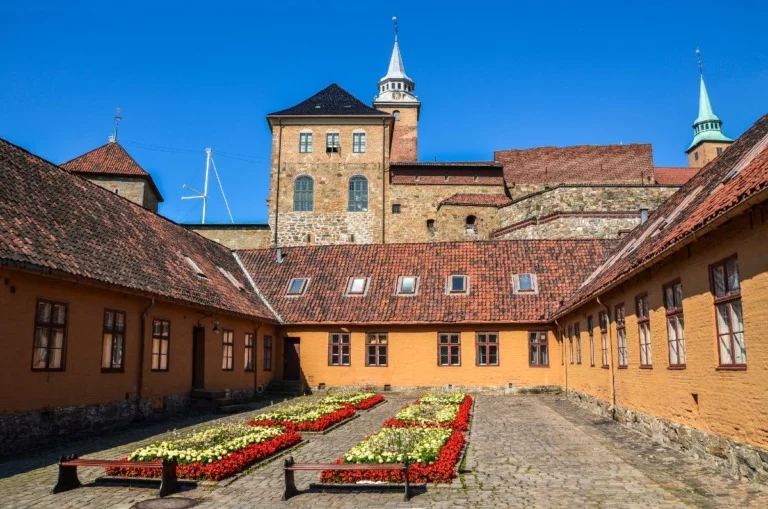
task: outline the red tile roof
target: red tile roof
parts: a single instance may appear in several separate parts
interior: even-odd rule
[[[237,251],[257,286],[286,323],[371,324],[401,323],[543,322],[578,285],[604,258],[616,241],[584,240],[541,240],[534,241],[457,242],[410,244],[315,246],[283,248],[284,261],[277,263],[274,249]],[[536,295],[512,295],[512,275],[516,273],[537,273],[540,293]],[[451,274],[469,275],[470,295],[446,295],[446,279]],[[398,276],[419,276],[418,295],[414,297],[395,296]],[[371,277],[368,293],[363,297],[344,296],[348,277]],[[309,278],[306,295],[288,298],[285,293],[290,280],[297,277]]]
[[[155,296],[159,299],[227,313],[275,321],[274,315],[249,286],[246,276],[228,249],[60,168],[0,138],[0,172],[4,176],[0,191],[0,265],[86,279],[99,286],[114,287],[141,295]],[[178,253],[188,256],[200,267],[208,279],[200,278]],[[217,268],[227,269],[246,288],[239,291]]]
[[[162,203],[163,199],[150,174],[141,167],[119,143],[115,142],[108,143],[86,153],[62,164],[61,167],[73,173],[85,175],[119,176],[128,177],[140,177],[147,181]]]
[[[654,167],[654,176],[656,184],[667,185],[683,185],[692,177],[696,174],[699,168],[678,167]]]
[[[441,201],[439,205],[461,205],[476,206],[501,207],[510,203],[511,201],[506,195],[498,194],[484,194],[458,193]]]
[[[768,115],[765,115],[731,145],[727,151],[700,170],[684,185],[651,214],[647,222],[622,239],[615,251],[585,282],[581,287],[558,312],[558,316],[563,314],[625,280],[647,265],[658,262],[666,256],[680,249],[693,240],[706,229],[715,227],[727,218],[741,213],[751,205],[768,200]]]
[[[650,144],[629,144],[627,145],[605,145],[601,146],[583,145],[568,147],[545,147],[517,150],[503,150],[494,152],[494,159],[503,164],[505,180],[508,186],[525,183],[638,182],[648,182],[653,176],[652,148]]]

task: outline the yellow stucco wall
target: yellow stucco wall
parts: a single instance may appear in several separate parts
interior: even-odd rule
[[[768,444],[768,394],[765,389],[768,378],[768,344],[765,340],[768,322],[768,216],[765,209],[736,219],[671,258],[664,264],[644,273],[601,298],[611,309],[612,363],[616,378],[616,405],[694,427],[703,431],[765,448]],[[719,370],[714,301],[709,282],[709,265],[734,254],[738,256],[738,265],[742,291],[743,318],[747,356],[747,369],[739,371]],[[684,294],[683,309],[685,324],[686,368],[681,370],[669,369],[668,344],[665,310],[662,299],[662,285],[677,278],[681,279]],[[567,387],[611,402],[611,369],[601,369],[598,353],[594,369],[586,361],[579,365],[568,365]],[[637,321],[635,313],[635,296],[647,291],[649,300],[653,368],[641,370]],[[617,350],[614,305],[625,303],[628,356],[628,368],[617,369]],[[565,325],[580,321],[582,329],[582,342],[587,345],[586,316],[594,313],[596,328],[599,305],[592,303],[559,321]],[[597,353],[599,352],[599,329],[595,333]]]
[[[312,387],[324,382],[327,386],[361,386],[365,385],[401,387],[454,385],[484,387],[506,387],[509,382],[517,386],[556,385],[561,384],[560,349],[553,335],[549,333],[550,358],[549,367],[530,367],[528,361],[528,330],[547,330],[546,326],[506,326],[479,324],[458,326],[380,326],[370,327],[350,326],[328,327],[323,326],[282,328],[281,336],[300,337],[301,370],[308,384]],[[461,332],[461,367],[437,366],[438,332]],[[475,333],[484,331],[499,332],[499,366],[476,366]],[[387,367],[367,367],[365,360],[365,336],[367,332],[388,332],[389,358]],[[328,366],[329,333],[348,331],[351,335],[351,366]]]

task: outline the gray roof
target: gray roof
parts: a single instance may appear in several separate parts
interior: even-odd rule
[[[368,106],[338,85],[334,83],[306,100],[290,108],[268,114],[268,117],[294,116],[298,117],[311,116],[362,116],[387,117],[391,115]]]

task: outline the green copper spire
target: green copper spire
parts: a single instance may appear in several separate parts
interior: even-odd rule
[[[700,86],[699,109],[698,116],[693,125],[694,133],[694,137],[692,142],[686,151],[689,151],[700,143],[705,141],[722,142],[731,142],[732,140],[726,137],[722,132],[722,122],[713,112],[704,80],[703,73],[703,69],[699,50],[696,49],[700,73]]]

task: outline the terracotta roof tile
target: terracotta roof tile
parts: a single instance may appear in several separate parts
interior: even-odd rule
[[[438,185],[483,186],[504,186],[503,167],[495,163],[480,162],[476,163],[457,162],[455,163],[391,163],[390,168],[390,178],[392,184],[409,185]]]
[[[247,279],[229,250],[160,216],[142,208],[19,147],[0,139],[0,171],[4,177],[0,190],[0,265],[88,279],[99,285],[112,286],[169,301],[274,321],[275,317],[248,284]],[[207,279],[197,276],[179,253],[189,256],[203,271]],[[239,291],[217,267],[227,270],[246,288]]]
[[[654,177],[656,184],[667,185],[683,185],[692,177],[696,174],[699,168],[678,167],[654,167]]]
[[[768,115],[765,115],[731,145],[727,151],[700,170],[684,185],[652,213],[647,222],[622,239],[614,252],[585,282],[581,287],[557,313],[562,314],[601,293],[629,277],[639,268],[659,260],[665,255],[676,251],[694,238],[693,234],[715,224],[716,220],[729,213],[740,213],[748,200],[752,203],[768,200],[768,121]]]
[[[507,185],[526,183],[633,182],[647,182],[654,177],[651,144],[629,144],[627,145],[583,145],[568,147],[545,147],[517,150],[503,150],[494,152],[494,159],[503,164],[505,178]]]
[[[545,320],[607,254],[616,241],[580,240],[540,240],[532,241],[459,242],[413,244],[315,246],[283,248],[284,261],[277,263],[274,249],[237,251],[256,284],[283,319],[289,323],[375,324],[379,323],[536,322]],[[512,274],[537,273],[539,295],[512,295]],[[470,295],[446,295],[446,279],[451,274],[469,275]],[[398,276],[419,276],[418,295],[414,297],[395,296]],[[370,277],[370,288],[364,297],[344,296],[348,279],[355,276]],[[285,293],[290,280],[296,277],[310,278],[305,295],[298,297],[287,297]]]
[[[458,193],[441,201],[439,205],[459,205],[476,206],[501,207],[509,204],[511,200],[506,195],[498,194],[484,194]]]
[[[141,167],[119,143],[115,142],[108,143],[86,153],[62,164],[60,166],[70,172],[85,175],[119,176],[126,177],[140,177],[148,182],[162,203],[163,198],[150,174]]]

